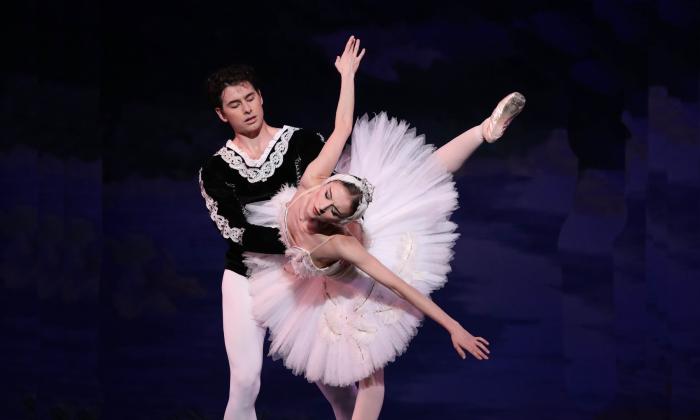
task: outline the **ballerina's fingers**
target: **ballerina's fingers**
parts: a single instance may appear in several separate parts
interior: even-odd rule
[[[482,342],[487,345],[491,344],[487,341],[487,340],[482,337],[475,337],[476,340]]]
[[[462,349],[462,345],[459,343],[453,342],[453,346],[456,351],[462,359],[464,359],[466,358],[466,354],[464,350]]]
[[[488,348],[487,349],[487,345],[478,340],[476,340],[475,343],[478,348],[484,352],[488,354],[490,354],[490,352]]]
[[[473,355],[479,360],[484,360],[484,359],[488,360],[488,356],[485,355],[478,347],[474,346],[475,347],[471,350],[470,350]]]
[[[360,50],[360,40],[359,38],[355,40],[353,47],[353,56],[355,60],[355,65],[359,65],[360,61],[361,61],[366,51],[366,49],[364,49]]]
[[[477,344],[476,346],[482,353],[486,354],[490,354],[490,352],[485,346]]]
[[[476,359],[481,360],[482,356],[478,350],[473,345],[469,344],[465,345],[462,347],[467,350],[470,354],[476,358]]]
[[[344,53],[349,52],[351,49],[355,39],[354,36],[350,36],[347,41],[346,44],[344,51]]]
[[[473,341],[470,343],[471,347],[470,351],[480,360],[484,359],[487,360],[489,359],[488,355],[489,351],[484,344],[480,342],[477,338],[473,338]]]

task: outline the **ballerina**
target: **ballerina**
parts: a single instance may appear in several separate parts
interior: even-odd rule
[[[341,86],[334,130],[316,159],[309,164],[297,188],[285,187],[268,202],[247,205],[250,223],[280,228],[281,239],[287,248],[285,256],[271,256],[248,253],[246,262],[251,271],[251,291],[255,318],[271,331],[270,355],[284,359],[284,365],[311,381],[337,386],[360,383],[352,419],[376,419],[379,414],[384,396],[383,367],[406,350],[425,314],[448,331],[455,351],[463,358],[469,353],[479,360],[487,360],[490,352],[486,338],[472,335],[427,297],[432,291],[444,285],[457,235],[449,217],[457,205],[457,193],[451,176],[483,141],[492,142],[501,137],[509,123],[523,108],[525,101],[520,93],[510,94],[500,102],[490,117],[435,151],[405,123],[389,118],[383,112],[371,120],[364,116],[355,124],[350,154],[343,155],[344,146],[352,130],[354,99],[354,75],[365,52],[360,49],[360,40],[350,37],[342,56],[336,58],[335,66],[341,75]],[[336,168],[348,172],[331,175]]]

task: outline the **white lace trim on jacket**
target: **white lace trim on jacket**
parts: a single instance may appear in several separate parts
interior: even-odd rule
[[[218,213],[218,203],[210,196],[206,192],[202,179],[200,169],[199,176],[199,182],[201,194],[205,201],[206,206],[210,214],[211,219],[215,222],[218,228],[221,232],[224,238],[229,239],[236,243],[241,244],[242,242],[242,238],[245,228],[230,227],[228,220],[223,216]]]
[[[274,137],[269,143],[267,147],[259,159],[255,160],[249,158],[241,151],[229,140],[226,145],[214,154],[219,156],[233,169],[238,171],[241,176],[247,179],[249,183],[263,182],[273,175],[276,169],[282,165],[284,157],[288,149],[289,141],[291,137],[298,128],[288,126],[284,126],[279,133],[279,138],[275,141]]]

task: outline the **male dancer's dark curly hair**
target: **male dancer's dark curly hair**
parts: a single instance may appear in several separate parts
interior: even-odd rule
[[[217,70],[209,76],[206,82],[206,87],[208,99],[211,105],[215,108],[222,106],[221,98],[221,94],[227,86],[233,86],[245,82],[249,82],[254,89],[258,91],[258,79],[254,68],[248,65],[240,64],[235,64]]]

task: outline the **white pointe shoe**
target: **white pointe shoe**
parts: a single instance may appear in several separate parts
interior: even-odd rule
[[[508,95],[500,101],[492,113],[481,125],[483,139],[489,143],[493,143],[501,137],[510,123],[523,109],[526,101],[524,96],[517,91]]]

